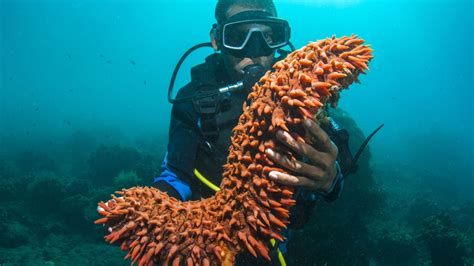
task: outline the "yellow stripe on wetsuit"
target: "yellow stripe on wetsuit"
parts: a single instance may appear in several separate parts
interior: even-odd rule
[[[214,191],[216,192],[220,190],[221,189],[206,178],[196,169],[194,169],[194,173],[197,178],[208,187]],[[282,253],[279,249],[278,247],[277,249],[278,257],[279,263],[280,261],[281,266],[286,266],[286,262]],[[275,239],[271,239],[270,242],[273,247],[274,247],[276,243]]]

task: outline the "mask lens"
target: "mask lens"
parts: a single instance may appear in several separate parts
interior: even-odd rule
[[[247,37],[250,28],[245,24],[240,23],[236,23],[234,24],[226,25],[224,28],[223,37],[224,35],[224,45],[229,48],[232,47],[243,47]]]
[[[278,48],[287,44],[289,40],[289,26],[287,22],[283,20],[271,19],[263,19],[259,20],[251,20],[228,23],[229,24],[224,25],[223,32],[223,44],[225,48],[239,50],[243,49],[253,33],[262,34],[262,37],[270,48]]]
[[[262,31],[264,38],[267,42],[268,45],[272,48],[279,47],[283,46],[287,44],[289,40],[289,30],[288,24],[287,24],[283,22],[273,22],[268,24],[264,27]]]

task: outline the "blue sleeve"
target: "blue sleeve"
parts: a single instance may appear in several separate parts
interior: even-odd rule
[[[168,161],[167,159],[168,153],[166,153],[161,165],[162,171],[160,175],[160,176],[154,178],[153,182],[155,183],[164,182],[168,184],[170,186],[177,192],[180,197],[181,201],[186,201],[190,198],[192,194],[190,186],[185,182],[182,180],[178,178],[177,174],[173,171],[172,171],[168,165]]]

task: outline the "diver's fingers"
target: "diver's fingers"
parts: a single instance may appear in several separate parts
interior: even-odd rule
[[[315,187],[317,187],[317,182],[308,178],[301,176],[294,176],[289,174],[283,173],[276,171],[272,171],[269,173],[269,177],[276,182],[286,185],[291,186],[297,186],[304,187],[309,189],[314,190]]]
[[[276,135],[277,139],[281,141],[286,146],[302,156],[307,157],[312,163],[313,161],[312,165],[321,167],[321,168],[325,169],[331,165],[334,161],[337,156],[337,154],[327,152],[323,152],[312,146],[306,143],[297,140],[291,136],[287,131],[279,130]]]
[[[320,127],[318,123],[311,119],[306,119],[303,124],[307,131],[312,137],[312,139],[315,143],[314,147],[318,149],[319,151],[331,154],[332,156],[337,157],[338,152],[337,147],[332,141],[327,133]]]
[[[289,170],[294,172],[316,180],[321,179],[324,175],[324,171],[317,167],[297,160],[293,160],[282,154],[274,151],[271,149],[267,149],[265,152],[270,159],[275,162]]]

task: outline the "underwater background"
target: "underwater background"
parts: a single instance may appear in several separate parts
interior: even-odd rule
[[[192,45],[209,40],[209,31],[214,21],[215,0],[174,1],[114,0],[0,0],[0,265],[127,265],[119,248],[107,245],[103,240],[104,228],[94,225],[96,203],[122,187],[151,184],[152,177],[159,174],[161,161],[166,150],[171,105],[167,102],[167,90],[171,74],[180,56]],[[380,123],[386,125],[373,139],[364,153],[357,173],[347,178],[341,198],[335,202],[318,204],[312,218],[303,230],[293,232],[286,257],[288,265],[474,265],[474,174],[472,161],[474,157],[473,106],[473,2],[465,1],[274,0],[280,16],[288,20],[292,28],[292,42],[298,48],[311,41],[328,37],[357,34],[371,44],[375,57],[367,74],[343,94],[335,116],[351,133],[351,146],[355,149]],[[189,68],[201,62],[212,50],[203,49],[189,57],[178,76],[176,88],[184,85],[189,78]]]

